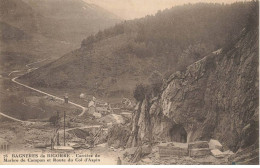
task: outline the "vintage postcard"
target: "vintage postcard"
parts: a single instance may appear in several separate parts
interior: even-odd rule
[[[0,165],[259,165],[259,0],[101,0],[0,0]]]

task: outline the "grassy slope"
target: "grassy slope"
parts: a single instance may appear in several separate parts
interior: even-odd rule
[[[78,1],[72,0],[61,1],[57,0],[43,0],[37,1],[23,0],[2,0],[0,3],[0,18],[1,24],[0,35],[1,51],[0,55],[1,63],[0,72],[15,70],[22,67],[27,63],[33,62],[38,60],[47,58],[56,59],[72,50],[77,48],[82,39],[100,29],[110,26],[119,21],[117,17],[96,6],[91,8],[85,3],[79,0]],[[63,3],[62,6],[58,3]]]
[[[74,88],[84,88],[88,93],[103,96],[129,96],[137,83],[141,82],[145,83],[152,72],[158,70],[163,73],[169,70],[176,70],[179,62],[184,61],[184,67],[204,57],[206,53],[211,52],[228,42],[227,37],[235,36],[237,32],[241,31],[247,19],[248,4],[239,3],[228,6],[209,4],[198,4],[193,6],[189,5],[178,7],[158,13],[156,16],[151,16],[141,19],[122,23],[112,28],[100,32],[94,36],[91,36],[82,42],[82,47],[43,67],[21,78],[32,86],[37,87],[73,89]],[[204,46],[203,52],[196,51],[196,47],[200,50]],[[236,31],[229,32],[228,30],[233,30],[232,27],[236,27]],[[175,22],[170,22],[173,17]],[[195,51],[192,51],[194,47]]]

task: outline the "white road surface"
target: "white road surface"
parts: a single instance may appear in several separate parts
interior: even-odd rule
[[[93,125],[89,126],[78,127],[70,128],[66,128],[65,130],[66,132],[69,131],[77,129],[81,129],[94,128],[99,128],[103,125]],[[61,133],[65,131],[61,128],[60,127],[59,133]]]
[[[30,63],[25,66],[28,68],[30,68],[30,64],[31,65],[42,62],[47,60],[49,59],[42,59],[44,60],[35,61],[37,62]]]
[[[52,97],[58,100],[63,101],[64,99],[53,95],[40,90],[34,88],[27,85],[21,83],[15,80],[19,77],[16,77],[12,79],[13,82],[19,85],[27,88],[42,94],[46,95],[50,97]],[[85,112],[86,108],[80,105],[70,101],[68,103],[73,105],[82,109],[82,113]]]
[[[9,76],[14,73],[21,72],[21,70],[15,70],[17,71],[13,71],[8,74],[8,76]]]
[[[0,116],[1,115],[5,117],[14,121],[25,123],[35,123],[33,122],[20,120],[16,118],[12,117],[0,112]]]
[[[15,80],[19,77],[16,77],[12,79],[12,83],[13,82],[19,85],[27,88],[42,94],[46,95],[50,97],[52,97],[58,100],[63,101],[64,99],[53,95],[40,90],[34,88],[27,85],[21,83]],[[68,103],[82,109],[82,113],[78,116],[82,116],[85,112],[87,108],[73,102],[69,101]],[[26,122],[28,121],[23,121],[7,115],[3,113],[0,112],[0,116],[1,115],[10,119],[20,122]],[[25,65],[27,66],[25,67],[30,68],[30,65],[41,62],[45,61],[48,59],[43,59],[45,60],[42,60]],[[13,71],[8,75],[9,77],[12,73],[21,72],[17,70],[15,70],[17,71]],[[33,68],[29,69],[30,70]],[[34,70],[36,69],[35,67]]]

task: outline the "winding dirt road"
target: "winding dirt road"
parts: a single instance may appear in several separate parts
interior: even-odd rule
[[[64,99],[45,92],[34,88],[24,84],[17,81],[16,80],[16,79],[21,76],[19,76],[12,78],[11,81],[19,85],[27,88],[37,92],[48,96],[54,98],[58,100],[63,101]],[[85,107],[70,101],[68,103],[82,109],[82,113],[78,115],[80,116],[84,114],[87,108]],[[13,121],[24,122],[29,122],[27,121],[23,121],[16,118],[12,117],[0,112],[0,116],[1,115],[10,119],[15,120]],[[48,60],[46,59],[38,61],[37,61],[26,65],[27,68],[29,68],[27,72],[27,73],[24,74],[24,75],[28,73],[29,73],[32,68],[30,68],[30,65],[41,62]],[[14,71],[13,71],[7,76],[9,76],[13,73],[17,72],[21,72],[18,70]]]
[[[12,117],[0,112],[0,115],[5,117],[14,121],[25,123],[33,123],[35,122],[27,121],[19,120],[19,119]]]
[[[58,100],[63,101],[64,99],[53,95],[40,90],[34,88],[27,85],[21,83],[15,80],[19,77],[16,77],[12,79],[13,82],[19,85],[27,88],[37,92],[48,96]],[[86,108],[80,105],[70,101],[68,103],[73,105],[82,109],[82,113],[86,111]]]
[[[42,62],[49,60],[47,59],[42,59],[44,60],[35,61],[37,62],[30,63],[25,66],[28,68],[30,68],[30,64],[31,65]]]

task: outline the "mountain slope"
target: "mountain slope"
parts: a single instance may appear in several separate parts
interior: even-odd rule
[[[42,17],[35,12],[32,8],[21,0],[1,0],[0,3],[0,20],[8,24],[24,31],[29,32],[35,33],[37,30],[37,22],[40,22],[37,20],[42,20]]]
[[[20,40],[29,38],[29,36],[23,31],[4,22],[0,22],[0,30],[1,28],[0,35],[0,39],[2,42],[6,42],[10,41],[15,40],[19,41]]]
[[[193,5],[187,5],[175,7],[171,9],[159,12],[154,16],[148,16],[144,18],[125,22],[108,29],[98,32],[95,36],[90,36],[82,42],[81,48],[63,56],[62,58],[39,69],[23,77],[24,81],[28,82],[31,86],[66,88],[72,88],[76,87],[86,89],[90,92],[102,96],[131,96],[132,91],[136,84],[142,82],[147,84],[147,79],[155,70],[162,74],[182,70],[187,66],[224,45],[229,43],[246,25],[248,13],[250,13],[250,9],[251,3],[237,3],[230,5],[208,4],[200,3]]]
[[[87,3],[81,0],[36,0],[38,1],[32,0],[22,0],[25,2],[35,11],[39,14],[45,18],[45,20],[43,20],[39,31],[43,34],[48,37],[75,43],[79,44],[82,40],[84,38],[90,35],[95,33],[99,30],[112,26],[116,23],[120,21],[119,17],[116,16],[95,5]],[[51,21],[52,26],[44,23]]]
[[[145,98],[139,100],[138,109],[133,117],[131,135],[128,141],[128,146],[136,146],[141,143],[144,144],[152,142],[163,141],[191,142],[199,140],[203,140],[218,139],[223,145],[225,150],[231,150],[238,153],[230,158],[230,162],[235,161],[239,164],[259,164],[259,77],[259,33],[258,16],[253,16],[253,20],[241,33],[238,38],[219,55],[211,54],[187,67],[184,71],[173,73],[168,80],[157,98],[150,97],[147,91]]]
[[[0,41],[1,45],[1,71],[6,71],[13,70],[18,67],[22,68],[27,61],[32,62],[36,60],[48,58],[51,59],[55,59],[76,48],[80,44],[81,40],[91,34],[96,32],[100,29],[111,26],[120,20],[117,17],[97,7],[93,7],[86,3],[80,0],[39,0],[35,1],[25,0],[0,0],[0,18],[1,26],[0,33],[1,37]],[[25,60],[20,60],[22,54]],[[12,60],[12,62],[4,62],[4,61]],[[15,64],[18,66],[13,66]]]

